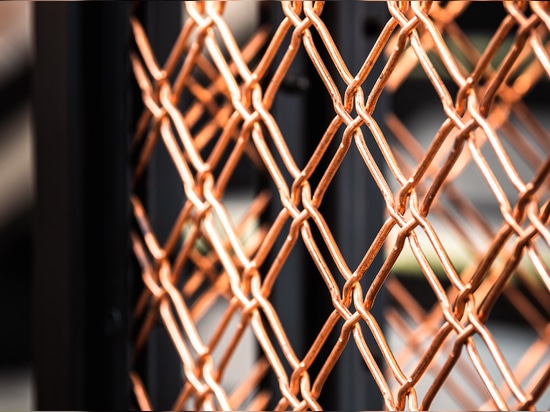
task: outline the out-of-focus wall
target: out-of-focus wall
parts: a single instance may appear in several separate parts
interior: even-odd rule
[[[4,392],[6,371],[26,365],[30,362],[30,325],[32,246],[31,222],[33,199],[32,123],[30,106],[32,51],[32,2],[24,1],[0,2],[0,277],[2,296],[0,300],[0,327],[4,333],[0,344],[0,410],[13,408],[18,405],[2,403],[8,398]],[[18,392],[8,388],[9,393]]]
[[[29,67],[30,69],[32,43],[31,38],[31,13],[32,3],[24,1],[16,2],[0,2],[0,231],[14,219],[24,210],[29,208],[32,202],[33,195],[32,180],[32,162],[31,121],[28,100],[30,88]]]

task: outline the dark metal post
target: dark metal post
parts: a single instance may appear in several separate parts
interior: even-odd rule
[[[353,142],[336,178],[336,198],[338,203],[334,205],[336,212],[332,227],[337,228],[336,239],[344,257],[352,269],[358,265],[383,224],[385,204],[381,193]],[[328,4],[324,15],[333,32],[341,54],[352,74],[357,73],[373,46],[387,18],[387,6],[385,2],[370,2],[343,1]],[[383,406],[381,393],[355,344],[350,336],[350,341],[339,360],[335,376],[338,387],[338,410],[381,410]],[[361,281],[365,293],[381,265],[383,257],[379,254]],[[379,367],[383,370],[382,357],[377,345],[367,327],[363,328],[366,342],[378,363]],[[381,168],[384,163],[383,158],[375,143],[368,129],[363,127],[365,138],[376,161]],[[383,323],[382,309],[385,303],[385,292],[381,291],[372,310],[379,324]],[[381,126],[383,113],[389,110],[387,95],[382,95],[378,102],[375,118]],[[363,85],[366,99],[377,78],[371,75]],[[341,84],[342,96],[345,89]],[[371,73],[377,73],[376,67]]]
[[[35,132],[36,192],[37,205],[35,219],[34,324],[33,355],[35,398],[35,409],[46,410],[127,409],[129,396],[128,349],[128,283],[129,229],[127,88],[129,76],[129,2],[38,2],[34,4],[35,32],[34,110]]]
[[[379,190],[354,145],[352,145],[325,197],[320,209],[334,235],[339,247],[352,270],[358,265],[382,225],[384,217],[384,202]],[[273,105],[272,112],[298,165],[305,165],[335,113],[330,97],[305,51],[300,49]],[[299,240],[286,262],[274,287],[272,300],[287,334],[298,356],[303,356],[314,340],[333,308],[328,292],[304,246]],[[387,6],[384,2],[326,2],[323,13],[323,20],[331,32],[350,71],[356,73],[369,53],[386,18]],[[347,346],[323,389],[319,403],[328,410],[381,410],[383,406],[380,391],[351,337]],[[269,7],[267,18],[276,25],[283,17],[279,3]],[[381,263],[381,255],[364,277],[363,290],[368,290],[368,279],[372,279]],[[385,299],[382,292],[373,309],[378,320],[382,324],[382,310]],[[367,342],[376,359],[382,359],[374,340],[365,329]],[[378,102],[377,114],[388,110],[387,99],[384,95]],[[274,219],[282,206],[276,198],[269,218]],[[331,346],[327,345],[319,355],[320,362],[328,356]],[[367,94],[376,79],[371,78],[364,83],[363,88]],[[278,393],[278,382],[272,376],[270,385],[274,393]],[[311,372],[315,375],[322,363],[314,363]],[[382,163],[382,158],[379,152],[373,149],[373,156]],[[340,80],[339,86],[343,97],[346,86]],[[321,173],[328,164],[329,159],[318,167]],[[338,337],[338,329],[329,340],[334,343]],[[284,239],[279,239],[274,250],[279,249]],[[333,73],[333,79],[339,79],[338,73]],[[327,62],[330,57],[325,53],[323,57]],[[319,176],[314,175],[312,180],[316,182]],[[332,267],[334,274],[338,269]]]
[[[309,79],[308,72],[309,67],[306,53],[301,49],[294,60],[286,78],[281,85],[272,109],[273,116],[277,119],[281,131],[295,160],[301,165],[307,155],[305,151],[307,144],[304,138],[308,134],[307,124]],[[309,343],[304,332],[307,328],[306,313],[307,309],[303,298],[306,292],[306,283],[304,277],[299,275],[306,270],[308,265],[305,246],[298,241],[286,261],[274,287],[272,301],[283,324],[294,349],[299,356],[304,356],[308,348]],[[277,188],[271,178],[267,177],[269,181],[273,195],[271,209],[270,221],[274,220],[283,206],[277,194]],[[276,2],[271,5],[270,16],[272,23],[277,24],[284,18],[280,3]],[[275,252],[281,248],[286,236],[279,237],[274,247]],[[278,58],[282,58],[284,50],[280,50]],[[286,227],[282,232],[287,233],[290,227]],[[284,170],[285,166],[280,162],[279,166]],[[287,179],[290,185],[291,181]]]
[[[270,298],[294,350],[299,358],[304,357],[325,319],[320,313],[330,313],[330,308],[325,307],[321,308],[323,301],[316,305],[317,315],[311,316],[308,296],[322,294],[324,285],[318,276],[306,276],[316,273],[316,269],[303,242],[298,239],[283,266],[274,285]],[[304,165],[307,158],[311,153],[309,150],[314,143],[307,140],[307,136],[311,136],[313,124],[310,120],[310,106],[313,88],[311,79],[312,67],[304,50],[300,49],[294,59],[286,77],[281,85],[271,110],[287,143],[289,149],[298,165]],[[268,187],[273,195],[270,206],[265,218],[269,224],[275,220],[283,206],[278,196],[278,189],[268,174],[260,178],[259,186]],[[262,10],[262,20],[272,23],[274,30],[284,17],[280,2],[266,2]],[[266,378],[265,383],[273,394],[269,408],[274,408],[281,395],[277,378],[273,373]],[[290,223],[287,223],[273,246],[273,255],[280,251],[290,228]],[[285,51],[283,47],[277,54],[276,61],[281,61]],[[286,170],[282,161],[278,161],[281,170]],[[285,44],[290,41],[290,33],[285,39]],[[289,186],[293,183],[288,175],[287,182]],[[290,376],[292,372],[289,368],[286,373]],[[283,354],[279,351],[278,355],[282,358]],[[273,70],[278,64],[272,64]]]
[[[140,189],[152,227],[160,243],[163,244],[170,232],[178,214],[185,200],[179,175],[167,150],[159,138],[159,143],[155,146],[148,164],[146,176]],[[149,334],[147,345],[136,366],[146,385],[149,397],[154,408],[164,410],[171,409],[183,384],[183,376],[181,362],[173,343],[160,319]],[[141,21],[158,62],[162,66],[168,57],[182,27],[182,3],[175,1],[140,1],[135,14]],[[141,102],[141,95],[136,91],[134,103]],[[136,279],[136,284],[140,290],[142,286],[141,279]],[[181,104],[185,104],[185,99],[181,99]],[[138,110],[143,110],[141,104]]]

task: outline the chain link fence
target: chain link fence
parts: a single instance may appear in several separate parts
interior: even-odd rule
[[[173,409],[321,409],[331,375],[349,346],[357,348],[361,362],[375,383],[366,395],[381,399],[385,409],[543,409],[549,406],[550,360],[549,190],[550,140],[548,118],[550,5],[546,2],[494,2],[486,18],[497,23],[483,32],[467,29],[468,16],[487,14],[485,2],[380,2],[388,18],[379,25],[367,19],[364,29],[373,40],[371,49],[354,51],[361,64],[353,69],[340,52],[344,46],[326,23],[328,3],[303,1],[258,5],[262,22],[247,41],[237,41],[224,16],[225,2],[185,2],[185,21],[166,61],[159,61],[137,16],[132,18],[135,47],[130,61],[142,95],[143,110],[135,128],[132,202],[135,224],[130,237],[142,276],[134,312],[133,370],[131,376],[137,407],[147,410],[157,407],[150,396],[143,359],[155,327],[166,330],[179,367],[178,392],[171,401]],[[362,250],[359,262],[349,258],[328,210],[333,203],[354,203],[354,195],[335,197],[334,183],[351,156],[360,156],[362,171],[373,183],[372,202],[381,202],[385,214],[379,223],[370,213],[354,214],[359,231],[365,226],[376,234],[370,242],[353,246]],[[317,117],[317,134],[302,137],[313,144],[305,155],[293,152],[294,143],[285,133],[288,121],[273,110],[282,89],[313,90],[314,100],[327,102],[331,115]],[[168,233],[159,236],[151,222],[146,179],[154,150],[166,151],[169,160],[164,166],[180,177],[176,188],[183,200]],[[284,308],[272,298],[277,283],[305,276],[325,286],[305,291],[310,312],[322,318],[304,349],[288,332],[292,322],[279,316]],[[254,190],[239,198],[245,213],[235,213],[232,185],[237,174],[250,179]],[[288,263],[299,248],[313,269],[308,273],[292,271]],[[314,71],[310,77],[297,76],[292,66],[300,52]],[[519,350],[520,356],[509,353],[510,338],[502,338],[502,317]],[[294,290],[288,289],[287,305],[294,307]]]

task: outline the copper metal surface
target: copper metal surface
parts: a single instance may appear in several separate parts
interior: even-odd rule
[[[281,2],[284,17],[276,28],[259,28],[246,44],[239,48],[224,18],[224,2],[185,2],[187,17],[169,59],[160,65],[138,20],[131,21],[138,50],[131,55],[134,74],[142,91],[144,107],[133,141],[137,159],[133,179],[138,185],[156,144],[165,146],[181,179],[186,200],[168,238],[161,244],[150,225],[147,211],[137,192],[132,195],[133,212],[138,224],[132,234],[133,248],[142,270],[143,290],[134,312],[139,326],[133,354],[137,359],[155,322],[164,324],[179,355],[185,376],[173,408],[262,410],[272,395],[259,383],[270,369],[276,374],[282,396],[274,400],[278,409],[323,409],[318,398],[345,345],[356,345],[375,379],[387,409],[428,409],[442,392],[463,409],[546,409],[537,403],[550,384],[550,334],[549,213],[550,133],[525,103],[525,96],[550,77],[550,7],[548,2],[502,2],[506,16],[484,46],[475,45],[455,19],[475,4],[468,2],[387,2],[390,16],[358,73],[350,72],[323,20],[323,2]],[[359,152],[385,200],[386,220],[374,242],[364,246],[364,257],[356,268],[346,262],[319,208],[348,150]],[[333,102],[334,116],[308,162],[302,167],[298,166],[270,109],[299,47],[305,49]],[[269,298],[284,263],[300,237],[328,288],[334,309],[304,357],[298,357]],[[442,121],[426,147],[397,114],[389,113],[382,128],[373,117],[382,91],[396,94],[409,77],[415,75],[428,79],[439,100]],[[269,174],[279,193],[259,192],[241,222],[231,220],[224,197],[227,184],[238,163],[245,157]],[[536,336],[517,363],[506,358],[489,324],[493,307],[500,300],[510,303]],[[261,355],[254,369],[242,371],[241,384],[229,392],[222,382],[227,365],[247,329],[252,331]],[[457,184],[467,168],[477,177],[470,184],[484,186],[485,198],[499,213],[493,224]],[[437,303],[427,311],[420,303],[426,298],[406,289],[394,272],[408,258],[407,266],[428,286]],[[394,302],[386,311],[386,324],[402,345],[395,346],[370,312],[381,287],[386,287]],[[206,339],[196,325],[219,299],[228,302],[215,331]],[[283,207],[274,221],[260,225],[245,241],[244,234],[259,220],[271,196],[280,197]],[[138,407],[150,410],[147,388],[135,371],[131,377]],[[366,291],[359,281],[379,253],[385,261]],[[364,326],[370,330],[385,360],[377,364],[363,334]],[[325,359],[318,359],[327,337],[337,327],[340,337]],[[333,159],[315,186],[310,181],[324,155]],[[326,65],[334,66],[347,91],[342,94]],[[291,222],[281,249],[273,250],[274,241]],[[467,256],[458,264],[447,238]],[[191,95],[191,103],[181,110],[178,102],[184,90]],[[385,164],[377,164],[371,152],[374,144],[381,153]],[[285,53],[277,67],[271,67],[277,50]],[[194,268],[180,287],[183,266]],[[364,87],[366,78],[378,79],[371,90]],[[384,60],[383,71],[373,72],[374,62]],[[315,360],[323,365],[317,374],[309,369]],[[327,153],[330,142],[341,142],[334,153]],[[206,158],[202,153],[208,142],[215,145]],[[312,229],[321,235],[324,245],[320,248]],[[270,254],[277,254],[267,269],[264,264]],[[286,170],[281,170],[274,158],[280,158]],[[285,33],[292,33],[291,43],[284,41]],[[518,158],[528,172],[518,170]],[[344,279],[346,285],[339,289],[337,279]],[[333,261],[337,270],[331,270],[326,261]],[[230,337],[221,348],[223,334]],[[326,51],[331,61],[322,60]],[[222,353],[214,360],[213,351]]]

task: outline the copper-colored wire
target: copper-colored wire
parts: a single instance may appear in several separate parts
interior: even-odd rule
[[[282,19],[270,29],[262,26],[243,47],[238,45],[224,16],[224,2],[185,2],[186,19],[166,63],[158,62],[144,28],[136,18],[130,18],[136,47],[131,54],[132,69],[142,93],[143,111],[135,127],[133,189],[143,179],[155,147],[163,145],[180,179],[185,200],[166,240],[160,243],[149,221],[147,202],[135,191],[130,197],[135,224],[130,237],[142,275],[141,293],[135,307],[134,362],[140,357],[154,325],[160,322],[167,331],[180,358],[183,377],[173,408],[228,409],[322,409],[319,398],[344,349],[354,344],[375,381],[387,409],[429,409],[443,391],[462,408],[535,408],[550,384],[547,356],[550,351],[550,228],[550,132],[528,107],[525,97],[550,76],[550,2],[503,2],[504,18],[480,49],[456,19],[476,2],[387,2],[388,18],[358,72],[352,74],[323,18],[324,2],[281,2]],[[358,153],[384,199],[386,219],[371,244],[360,245],[365,255],[355,268],[347,261],[328,218],[320,211],[330,185],[352,150]],[[288,257],[300,242],[315,265],[315,274],[326,284],[327,294],[334,308],[301,358],[296,352],[270,296]],[[300,48],[305,51],[334,110],[322,135],[306,137],[317,141],[308,159],[296,159],[271,108]],[[384,93],[397,93],[409,77],[421,74],[439,98],[440,123],[434,136],[416,136],[395,113],[378,114],[377,105]],[[512,306],[538,338],[525,348],[525,360],[513,365],[491,329],[491,316],[501,300]],[[273,193],[257,192],[240,223],[231,217],[225,195],[236,168],[246,159],[272,181]],[[229,390],[223,383],[226,370],[248,329],[257,343],[258,360],[250,370],[242,368],[238,386]],[[492,204],[500,220],[491,222],[461,188],[462,173],[473,170],[486,189],[486,201]],[[426,298],[406,289],[396,274],[415,268],[417,280],[428,285],[434,306],[427,310],[422,306]],[[228,302],[211,337],[204,336],[199,324],[220,299]],[[146,387],[135,364],[130,376],[138,408],[152,409]],[[373,308],[383,288],[394,302],[387,312],[386,324],[373,316]],[[271,222],[261,223],[270,198],[279,200],[283,207]],[[279,399],[260,383],[269,372],[279,381]],[[399,351],[389,337],[388,327],[405,343]],[[452,248],[465,252],[466,260],[458,265]],[[373,262],[383,254],[382,266],[373,272]],[[367,329],[374,338],[369,344],[363,334]],[[184,107],[180,101],[185,91],[190,96]],[[373,352],[381,352],[383,363],[376,362]],[[421,381],[430,383],[424,392]]]

